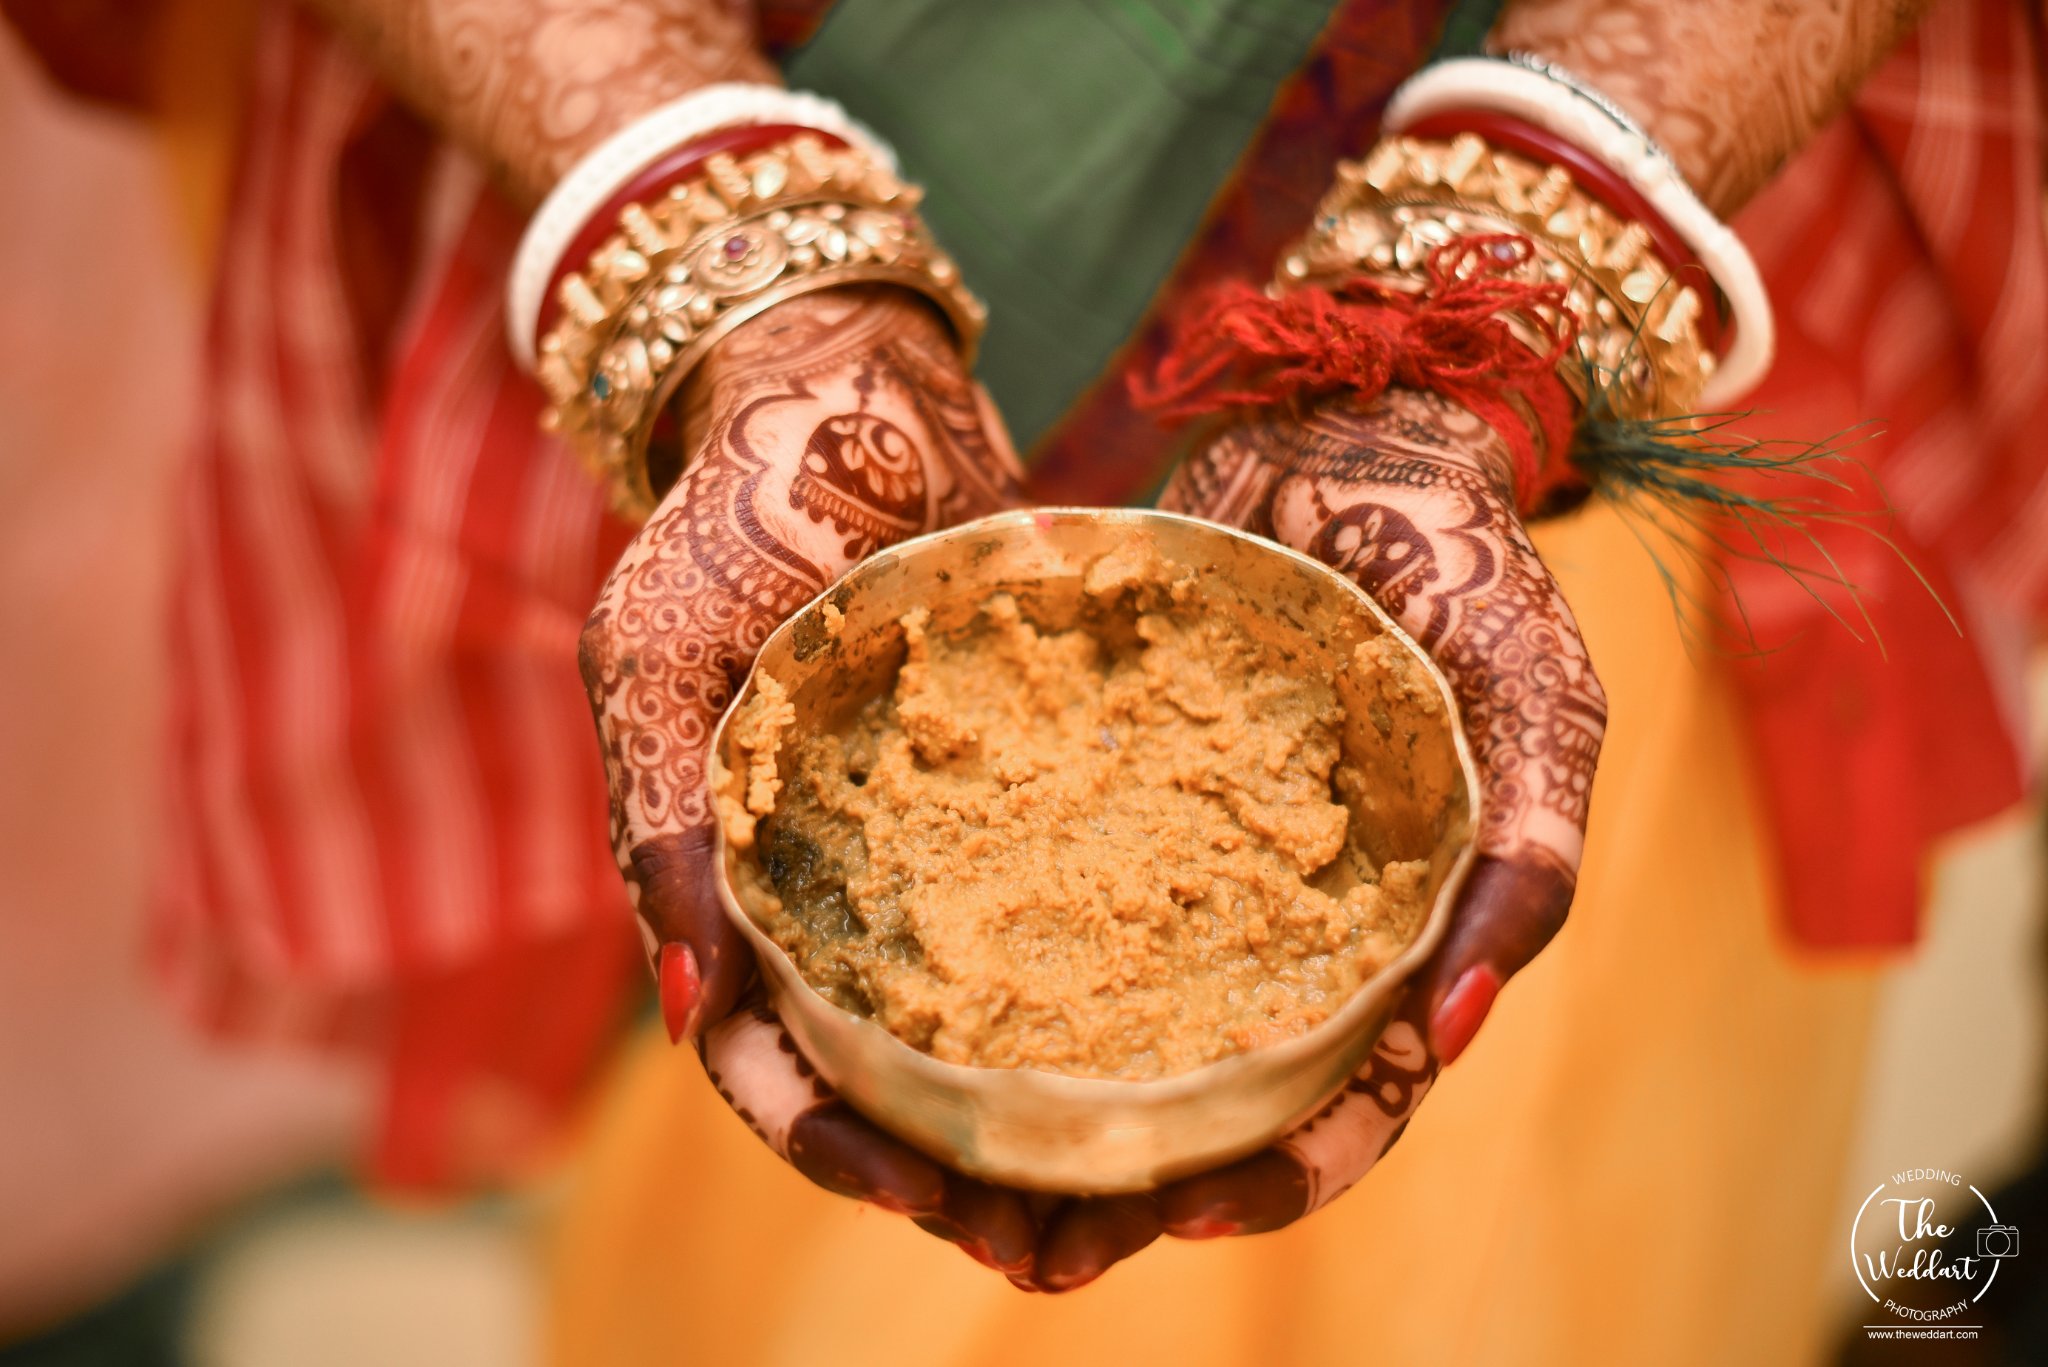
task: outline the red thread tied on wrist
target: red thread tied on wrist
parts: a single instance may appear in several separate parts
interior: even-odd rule
[[[1197,300],[1149,379],[1134,373],[1130,383],[1133,401],[1167,424],[1234,409],[1286,406],[1345,392],[1369,403],[1392,386],[1434,392],[1474,413],[1501,437],[1511,457],[1518,508],[1527,514],[1543,506],[1553,492],[1580,483],[1567,458],[1574,422],[1574,400],[1556,371],[1575,341],[1577,321],[1565,307],[1566,285],[1505,278],[1530,260],[1534,246],[1520,235],[1473,235],[1437,247],[1427,259],[1428,286],[1416,295],[1355,278],[1333,289],[1309,287],[1275,297],[1239,280],[1220,285]],[[1539,353],[1519,339],[1504,318],[1516,314],[1548,347]]]

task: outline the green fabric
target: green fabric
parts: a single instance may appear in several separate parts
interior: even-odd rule
[[[784,63],[789,83],[836,97],[896,147],[909,177],[927,187],[926,217],[993,311],[979,369],[1023,448],[1034,442],[1092,382],[1135,325],[1261,122],[1279,86],[1305,59],[1331,12],[1332,0],[840,0],[814,39]]]
[[[1432,60],[1442,60],[1482,55],[1485,36],[1491,29],[1506,0],[1457,0],[1444,22],[1443,32]]]

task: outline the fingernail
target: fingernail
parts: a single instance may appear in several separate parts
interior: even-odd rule
[[[1437,1009],[1431,1023],[1431,1044],[1441,1064],[1447,1066],[1465,1051],[1488,1014],[1502,984],[1500,978],[1490,966],[1482,964],[1468,969],[1457,981]]]
[[[702,984],[695,955],[687,945],[677,942],[662,945],[658,971],[658,990],[663,1020],[673,1044],[694,1036],[702,995]]]
[[[1012,1274],[1007,1277],[1012,1285],[1027,1293],[1037,1294],[1042,1289],[1027,1276],[1020,1274]]]
[[[1175,1237],[1188,1240],[1202,1240],[1234,1236],[1242,1231],[1242,1225],[1236,1222],[1210,1217],[1201,1217],[1174,1225],[1171,1230]]]
[[[1045,1276],[1040,1279],[1045,1290],[1054,1294],[1064,1294],[1079,1289],[1097,1279],[1101,1274],[1101,1269],[1087,1273],[1062,1275],[1056,1274]]]

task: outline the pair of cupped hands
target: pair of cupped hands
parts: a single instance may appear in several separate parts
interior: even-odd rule
[[[1310,1213],[1361,1178],[1398,1137],[1438,1072],[1468,1046],[1501,986],[1558,931],[1570,903],[1605,712],[1603,696],[1570,613],[1520,525],[1505,447],[1474,415],[1430,393],[1394,390],[1367,404],[1340,394],[1298,410],[1248,415],[1218,428],[1172,477],[1161,506],[1255,531],[1328,563],[1355,579],[1433,655],[1453,683],[1483,780],[1477,862],[1441,949],[1415,979],[1366,1068],[1313,1120],[1254,1156],[1138,1196],[1054,1198],[992,1186],[947,1169],[861,1118],[817,1076],[758,992],[750,949],[726,919],[715,892],[711,809],[706,783],[710,734],[768,633],[847,569],[887,543],[1022,503],[1023,477],[1002,422],[966,371],[949,330],[925,301],[893,287],[846,287],[785,301],[735,331],[691,378],[681,398],[687,469],[620,559],[582,635],[581,662],[609,774],[613,843],[656,970],[664,1018],[677,1041],[695,1040],[719,1093],[774,1151],[816,1184],[906,1215],[1029,1291],[1071,1291],[1161,1236],[1206,1238],[1271,1231]]]

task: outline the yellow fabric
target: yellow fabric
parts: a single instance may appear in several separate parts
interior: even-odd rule
[[[1201,1244],[1163,1242],[1068,1298],[1025,1295],[904,1221],[818,1192],[772,1157],[723,1106],[688,1053],[649,1038],[630,1057],[598,1116],[558,1233],[549,1337],[553,1363],[585,1367],[683,1363],[952,1365],[1472,1362],[1492,1364],[1811,1362],[1825,1350],[1822,1271],[1839,1242],[1834,1199],[1860,1087],[1877,970],[1800,968],[1776,939],[1729,696],[1711,666],[1687,657],[1657,576],[1611,513],[1597,509],[1538,538],[1580,616],[1614,711],[1577,905],[1561,939],[1509,987],[1467,1056],[1446,1073],[1387,1162],[1331,1208],[1276,1236]]]

